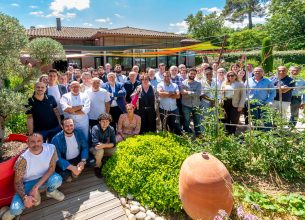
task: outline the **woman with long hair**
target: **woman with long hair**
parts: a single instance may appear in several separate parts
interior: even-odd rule
[[[227,78],[225,82],[223,83],[221,88],[222,92],[223,105],[225,112],[225,117],[224,122],[228,124],[234,124],[232,125],[225,125],[226,129],[229,134],[235,134],[236,130],[236,126],[239,122],[240,113],[244,107],[245,103],[246,96],[246,92],[244,84],[239,81],[238,78],[237,74],[231,71],[230,70],[227,74]]]

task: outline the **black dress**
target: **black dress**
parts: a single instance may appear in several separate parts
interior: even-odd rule
[[[141,118],[141,129],[140,133],[153,132],[157,131],[156,130],[156,120],[155,101],[155,96],[154,91],[151,85],[150,84],[147,94],[144,90],[142,86],[142,92],[139,95],[139,105],[138,114]]]

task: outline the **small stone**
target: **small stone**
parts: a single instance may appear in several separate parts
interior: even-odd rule
[[[138,206],[142,205],[137,201],[130,201],[130,204]]]
[[[128,209],[125,209],[125,212],[128,217],[131,213],[132,212]]]
[[[127,194],[127,199],[132,200],[133,198],[134,197],[130,194]]]
[[[135,216],[137,220],[144,220],[145,216],[146,218],[146,213],[142,212],[138,212]]]
[[[148,216],[147,216],[143,219],[146,220],[152,220],[152,218]]]
[[[164,220],[164,218],[159,216],[160,217],[156,217],[155,220]]]
[[[145,214],[146,211],[144,207],[140,206],[140,211],[144,212]]]
[[[128,214],[128,220],[136,220],[136,218],[134,214],[130,214],[129,216]]]
[[[130,205],[128,204],[127,203],[125,207],[129,209],[130,209]]]
[[[139,206],[133,205],[131,205],[130,210],[132,214],[135,214],[139,212],[140,210]]]
[[[121,196],[120,201],[123,207],[124,206],[125,207],[127,203],[125,198],[123,196],[122,198]]]
[[[150,210],[147,210],[146,214],[148,214],[146,215],[152,218],[152,219],[156,218],[156,214]]]

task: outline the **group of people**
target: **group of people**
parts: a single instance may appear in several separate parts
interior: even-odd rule
[[[224,123],[229,134],[234,134],[242,112],[247,116],[249,106],[253,118],[260,119],[266,116],[263,106],[270,105],[279,110],[285,118],[290,107],[291,122],[294,126],[298,120],[299,110],[304,107],[304,92],[305,81],[299,77],[300,68],[292,67],[288,70],[283,66],[278,67],[277,74],[269,78],[264,77],[264,70],[259,67],[254,67],[250,64],[246,65],[246,69],[242,69],[239,64],[233,64],[228,71],[221,67],[216,62],[211,65],[206,62],[195,68],[187,69],[185,65],[171,66],[167,72],[164,63],[159,64],[157,71],[153,68],[149,68],[146,73],[139,74],[139,66],[134,66],[128,74],[122,74],[122,65],[116,65],[113,69],[109,63],[96,69],[87,68],[82,70],[69,66],[67,72],[59,75],[56,69],[51,69],[47,75],[42,75],[35,84],[33,96],[29,98],[27,111],[28,149],[20,156],[15,165],[15,182],[16,194],[13,199],[10,209],[4,214],[3,219],[8,220],[22,213],[23,209],[38,205],[40,201],[40,190],[45,187],[47,196],[60,201],[64,199],[64,195],[56,189],[61,185],[63,180],[69,182],[78,177],[83,171],[85,166],[93,166],[97,177],[101,177],[101,167],[104,156],[111,156],[116,150],[116,144],[130,136],[148,132],[155,132],[159,129],[165,129],[180,135],[185,132],[201,135],[204,128],[202,122],[207,114],[205,110],[212,109],[219,101],[225,112]],[[271,125],[266,123],[266,127]]]

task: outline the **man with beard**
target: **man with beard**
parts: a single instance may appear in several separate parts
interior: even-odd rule
[[[201,120],[201,114],[199,110],[198,109],[200,105],[201,87],[202,89],[201,83],[196,81],[195,82],[196,73],[197,73],[196,69],[193,68],[189,70],[188,75],[188,79],[183,81],[181,89],[182,99],[182,110],[184,118],[184,128],[188,133],[192,133],[192,131],[189,126],[190,126],[190,115],[194,116],[193,117],[194,123],[195,135],[200,135],[202,131]]]
[[[104,68],[103,66],[99,66],[98,69],[98,75],[99,79],[103,81],[103,83],[107,82],[107,73],[105,73]]]
[[[39,133],[43,136],[44,141],[51,141],[54,135],[58,133],[61,129],[60,124],[60,114],[58,110],[56,101],[53,96],[45,95],[46,89],[46,85],[42,82],[37,82],[35,85],[35,90],[34,94],[28,101],[28,109],[26,113],[27,115],[27,124],[28,134]]]
[[[86,142],[84,136],[81,131],[75,130],[74,123],[72,119],[67,118],[62,121],[63,131],[59,132],[52,140],[52,144],[56,146],[58,156],[57,167],[57,172],[62,176],[65,181],[70,182],[72,181],[72,177],[78,177],[83,170],[85,165],[88,158],[88,153],[89,149],[87,141]]]
[[[73,119],[75,124],[75,128],[80,129],[83,133],[86,141],[88,141],[89,129],[89,123],[88,114],[90,110],[90,100],[86,93],[81,93],[80,90],[80,86],[79,82],[73,81],[70,86],[71,90],[72,91],[63,95],[60,101],[61,106],[64,113],[65,118],[71,118]]]
[[[127,80],[127,77],[120,72],[122,72],[122,68],[121,65],[117,64],[116,63],[114,70],[114,71],[116,74],[116,82],[119,82],[124,84]]]
[[[14,182],[16,193],[13,198],[11,204],[10,209],[6,211],[2,217],[3,220],[11,220],[22,213],[24,209],[39,205],[41,201],[40,190],[46,189],[46,197],[53,198],[58,201],[62,201],[65,195],[56,189],[62,184],[62,179],[60,175],[55,172],[57,156],[55,145],[43,143],[43,136],[37,133],[34,133],[28,137],[28,148],[18,159],[15,164],[15,175]]]

